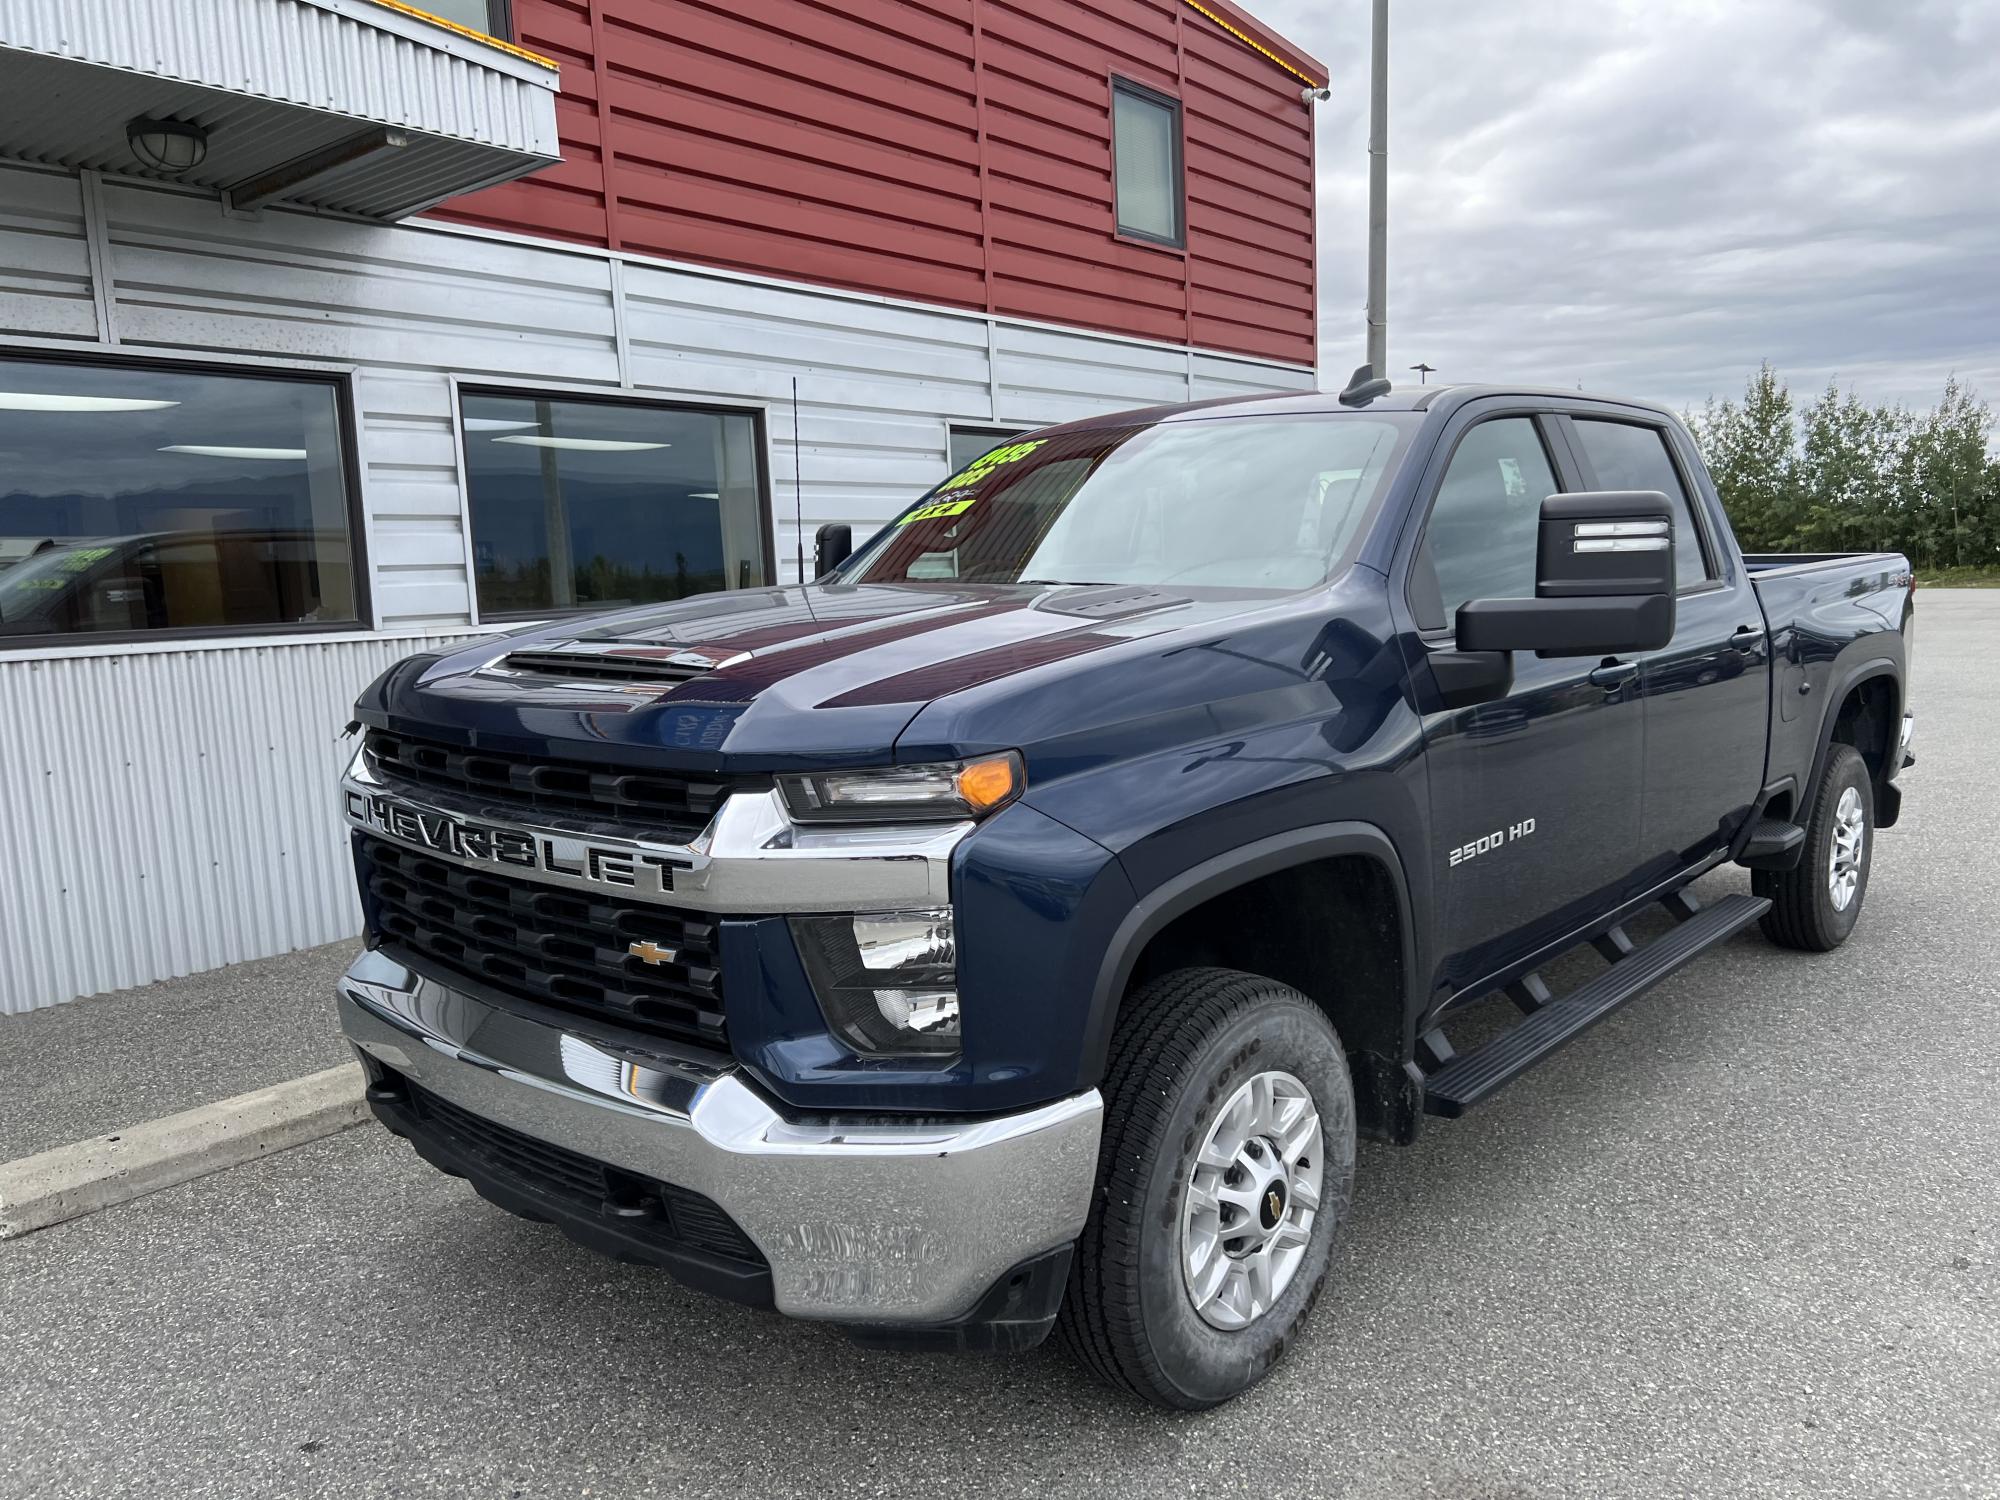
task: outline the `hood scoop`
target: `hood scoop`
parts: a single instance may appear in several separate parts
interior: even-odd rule
[[[1151,586],[1085,585],[1037,601],[1035,608],[1042,611],[1095,620],[1116,619],[1189,605],[1194,601],[1183,595]]]
[[[595,646],[570,646],[513,651],[489,663],[480,673],[551,686],[571,686],[656,693],[751,658],[748,652],[721,654],[678,648],[669,649],[634,647],[611,649]]]

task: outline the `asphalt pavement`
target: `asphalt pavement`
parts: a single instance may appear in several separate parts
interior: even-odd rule
[[[0,1495],[293,1496],[1081,1496],[1660,1497],[2000,1497],[2000,809],[1991,771],[2000,734],[2000,593],[1929,591],[1919,598],[1918,751],[1901,827],[1881,834],[1862,925],[1838,954],[1813,958],[1772,948],[1753,930],[1636,1003],[1461,1122],[1434,1122],[1414,1149],[1363,1148],[1351,1220],[1326,1292],[1297,1349],[1265,1385],[1218,1413],[1164,1416],[1095,1386],[1052,1348],[1010,1358],[862,1352],[836,1333],[702,1299],[661,1275],[602,1261],[485,1204],[372,1126],[0,1246]],[[1709,893],[1748,886],[1732,871],[1703,883]]]

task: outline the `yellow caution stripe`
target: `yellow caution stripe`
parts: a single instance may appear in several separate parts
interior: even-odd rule
[[[1237,27],[1196,0],[1183,0],[1186,4],[1248,46],[1296,77],[1315,88],[1324,87],[1326,80],[1313,77],[1302,71]]]
[[[555,60],[426,11],[403,0],[372,0],[375,4],[441,28],[461,36],[554,71],[559,71],[560,66]]]

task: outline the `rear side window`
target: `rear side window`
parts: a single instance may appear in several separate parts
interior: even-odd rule
[[[1445,624],[1451,624],[1458,606],[1474,598],[1535,598],[1540,505],[1560,489],[1533,420],[1527,416],[1490,419],[1470,429],[1455,450],[1429,517],[1424,546],[1435,569]]]
[[[1692,516],[1688,496],[1658,428],[1600,419],[1577,418],[1573,425],[1599,488],[1610,490],[1660,491],[1666,494],[1674,510],[1677,586],[1682,589],[1700,585],[1711,576],[1705,560],[1701,536]]]

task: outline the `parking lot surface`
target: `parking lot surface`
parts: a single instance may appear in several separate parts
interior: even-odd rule
[[[962,1358],[865,1353],[836,1333],[705,1300],[655,1273],[604,1262],[485,1204],[372,1126],[0,1247],[0,1495],[191,1496],[1168,1495],[1528,1498],[1539,1496],[2000,1496],[2000,810],[1991,768],[2000,730],[2000,593],[1921,593],[1916,658],[1919,753],[1901,827],[1881,834],[1861,928],[1838,954],[1813,958],[1769,947],[1754,930],[1634,1004],[1462,1122],[1433,1122],[1415,1149],[1363,1148],[1352,1217],[1309,1333],[1270,1381],[1224,1410],[1188,1418],[1155,1413],[1093,1385],[1050,1346],[1027,1356]],[[1733,870],[1703,882],[1708,894],[1748,886]]]

